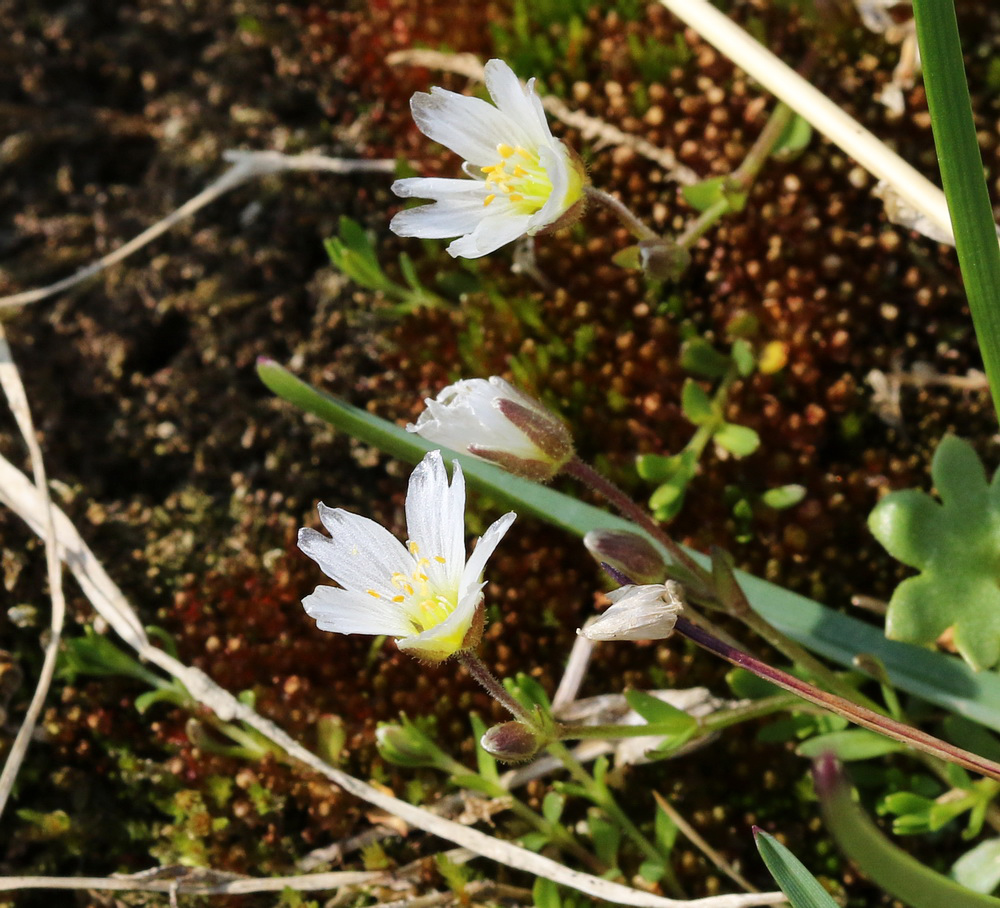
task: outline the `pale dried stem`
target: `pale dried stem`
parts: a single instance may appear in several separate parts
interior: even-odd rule
[[[276,151],[246,151],[234,150],[225,152],[222,157],[233,165],[210,185],[170,214],[112,252],[69,276],[45,287],[0,297],[0,309],[22,306],[43,300],[71,288],[126,258],[224,194],[253,179],[289,171],[322,171],[340,174],[364,172],[393,173],[396,162],[387,159],[369,160],[357,160],[334,158],[318,154],[307,154],[288,156]]]
[[[182,683],[194,699],[215,712],[223,721],[240,720],[270,739],[294,758],[358,798],[383,809],[414,827],[465,847],[485,858],[546,878],[592,896],[615,903],[653,908],[747,908],[751,906],[780,904],[784,899],[782,893],[732,894],[682,902],[633,889],[565,867],[558,862],[441,817],[392,796],[329,765],[290,737],[286,732],[245,705],[200,670],[185,665],[150,643],[136,614],[65,515],[53,507],[55,530],[67,564],[97,611],[141,657],[153,662]],[[40,537],[45,534],[45,521],[38,492],[26,476],[0,456],[0,499],[23,518]]]
[[[12,745],[0,777],[0,815],[2,815],[19,770],[25,756],[54,674],[65,614],[65,601],[62,583],[62,567],[43,457],[36,436],[27,396],[3,329],[0,323],[0,383],[29,453],[35,486],[38,492],[38,515],[44,530],[46,564],[51,604],[50,626],[48,639],[44,644],[44,658],[38,681],[27,711]]]
[[[930,223],[938,236],[948,237],[954,245],[953,233],[947,204],[943,191],[892,150],[883,142],[706,0],[659,0],[663,5],[775,96],[783,101],[869,172],[889,186],[895,195]]]
[[[696,173],[679,162],[671,149],[661,148],[642,138],[625,132],[601,119],[571,109],[559,98],[553,95],[543,95],[540,100],[544,108],[557,119],[577,130],[585,140],[612,146],[626,147],[660,166],[676,182],[687,185],[697,182],[699,178]],[[395,51],[386,58],[389,65],[408,65],[425,67],[458,74],[475,81],[484,81],[484,66],[475,55],[466,53],[453,54],[423,49]]]

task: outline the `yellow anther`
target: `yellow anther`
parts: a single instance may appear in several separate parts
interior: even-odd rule
[[[485,208],[487,206],[495,200],[496,195],[491,193],[485,198],[483,204]]]
[[[509,197],[510,202],[518,202],[523,200],[523,196],[516,193],[512,193]]]
[[[499,165],[490,165],[481,167],[481,173],[491,174],[496,170]]]
[[[405,597],[401,595],[398,595],[393,597],[391,601],[398,603],[401,603],[405,601]]]
[[[372,589],[368,589],[366,592],[371,596],[375,598],[380,598],[379,593],[376,591]]]
[[[501,157],[506,159],[515,153],[515,148],[505,143],[497,144],[497,150]]]
[[[526,171],[519,165],[515,165],[513,175],[517,177],[523,177],[528,175]]]
[[[408,547],[411,554],[415,555],[419,552],[419,547],[417,543],[413,541],[408,542]]]
[[[442,556],[434,556],[434,560],[438,562],[439,563],[446,563],[446,559]]]
[[[504,194],[510,194],[512,191],[511,187],[505,183],[498,184],[498,187]]]
[[[518,154],[518,155],[526,158],[530,156],[528,152],[521,146],[518,146],[514,149],[514,153]]]

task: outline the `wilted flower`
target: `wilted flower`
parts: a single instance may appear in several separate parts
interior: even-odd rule
[[[320,518],[330,537],[311,529],[300,529],[297,545],[343,588],[320,586],[302,604],[321,630],[343,633],[395,636],[399,648],[421,658],[437,662],[478,644],[483,625],[482,569],[516,515],[510,512],[489,526],[467,562],[464,537],[465,486],[461,469],[456,462],[450,487],[440,450],[429,452],[411,474],[405,506],[409,539],[406,548],[377,522],[349,512],[319,504]]]
[[[462,380],[446,387],[433,399],[425,399],[427,409],[406,429],[428,440],[497,464],[512,473],[536,480],[546,480],[554,476],[573,455],[572,439],[565,424],[537,401],[519,391],[500,377]]]
[[[613,605],[585,628],[578,630],[578,634],[595,641],[642,640],[652,640],[664,638],[672,632],[684,603],[682,588],[674,580],[661,584],[635,585],[624,586],[607,594]]]
[[[394,216],[389,228],[401,236],[430,238],[461,237],[448,245],[448,252],[454,257],[479,258],[526,234],[532,235],[555,224],[582,202],[586,175],[580,160],[560,141],[552,136],[532,78],[524,88],[507,64],[495,58],[485,65],[485,84],[495,105],[436,87],[429,93],[415,93],[410,104],[417,127],[427,136],[464,157],[463,171],[473,179],[411,178],[396,181],[391,188],[400,197],[430,198],[434,204],[406,210]]]

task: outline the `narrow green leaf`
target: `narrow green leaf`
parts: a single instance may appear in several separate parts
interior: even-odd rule
[[[974,892],[930,869],[887,839],[852,798],[851,787],[835,758],[827,756],[817,761],[813,767],[814,782],[827,828],[842,852],[880,887],[913,908],[1000,908],[1000,900]]]
[[[907,751],[907,746],[866,729],[852,729],[818,736],[801,743],[796,752],[802,756],[814,758],[828,751],[844,762],[870,759],[892,753]]]
[[[1000,404],[1000,251],[973,117],[954,5],[950,0],[913,0],[913,9],[926,94],[943,187],[948,203],[963,280],[995,408]]]
[[[671,705],[648,693],[638,690],[630,690],[625,692],[625,697],[630,707],[649,723],[658,725],[658,733],[667,734],[678,734],[698,727],[697,720],[687,713]]]
[[[773,878],[788,898],[793,908],[838,908],[837,904],[816,879],[794,855],[771,835],[755,827],[754,831],[755,841],[759,852]]]

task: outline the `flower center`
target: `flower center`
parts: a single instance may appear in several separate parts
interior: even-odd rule
[[[442,591],[433,587],[425,569],[432,559],[418,556],[418,545],[414,542],[409,542],[409,550],[415,560],[414,567],[409,575],[402,572],[394,572],[389,579],[390,586],[397,591],[391,598],[392,602],[401,606],[411,624],[414,634],[422,633],[443,623],[454,611],[457,606],[457,591]],[[439,564],[447,564],[444,556],[434,556],[433,561]],[[376,590],[368,589],[367,593],[375,598],[383,598]]]
[[[484,200],[484,206],[488,206],[501,194],[521,213],[532,214],[542,208],[552,192],[552,184],[536,153],[519,146],[514,147],[502,142],[496,147],[501,159],[497,164],[482,167],[481,171],[486,175],[486,185],[490,191]]]

